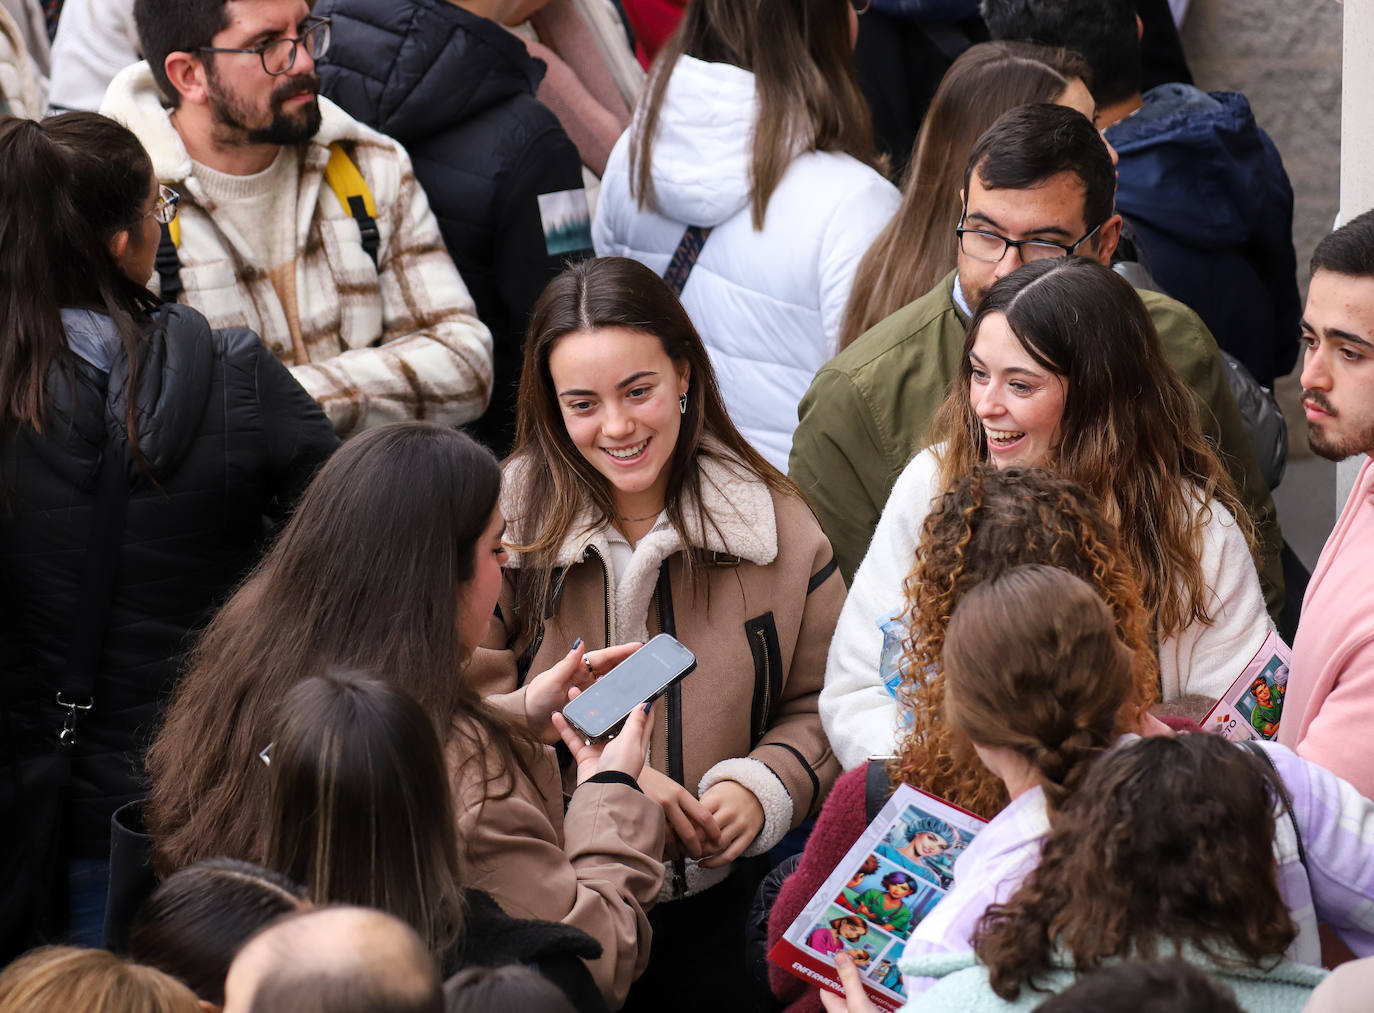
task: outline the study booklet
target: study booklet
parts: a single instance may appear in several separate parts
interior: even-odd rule
[[[895,1010],[907,1001],[897,963],[914,928],[939,902],[952,885],[954,861],[986,823],[982,819],[937,797],[901,784],[768,955],[773,962],[810,983],[842,994],[832,955],[844,949],[857,964],[869,997],[880,1009]]]
[[[1234,741],[1253,739],[1271,740],[1276,737],[1284,701],[1292,651],[1276,632],[1271,632],[1252,659],[1218,702],[1200,722],[1203,728]]]

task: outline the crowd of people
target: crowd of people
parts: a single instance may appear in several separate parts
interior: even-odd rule
[[[1374,683],[1372,467],[1368,459],[1312,575],[1285,546],[1272,499],[1288,444],[1271,386],[1299,362],[1310,447],[1331,460],[1374,454],[1374,210],[1343,223],[1317,245],[1304,307],[1292,239],[1293,194],[1277,150],[1241,95],[1195,88],[1165,0],[872,0],[707,0],[0,0],[0,808],[10,829],[0,847],[0,1013],[780,1010],[867,1013],[884,993],[922,1010],[1333,1011],[1359,1008],[1374,974]],[[900,785],[934,794],[984,825],[971,840],[935,816],[914,819],[894,845],[918,871],[866,868],[807,938],[834,973],[823,985],[768,959]],[[611,736],[584,735],[563,710],[661,633],[688,647],[696,669],[633,707]],[[1243,743],[1210,726],[1239,684],[1250,693]],[[859,943],[877,928],[903,939],[882,958]],[[1283,676],[1246,675],[1272,649]]]

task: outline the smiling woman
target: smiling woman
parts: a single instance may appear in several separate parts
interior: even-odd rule
[[[844,593],[828,541],[793,485],[751,448],[727,416],[705,346],[664,280],[634,260],[607,257],[567,268],[539,298],[527,337],[515,453],[507,463],[503,502],[514,549],[501,602],[489,636],[487,693],[509,691],[526,668],[536,670],[577,636],[593,647],[671,632],[697,655],[699,667],[654,704],[655,742],[640,785],[661,806],[669,827],[668,883],[653,913],[654,952],[626,1008],[654,1008],[669,988],[685,1007],[719,1001],[721,987],[748,990],[741,925],[766,851],[817,808],[838,769],[814,710],[827,648]]]
[[[1251,550],[1249,521],[1226,473],[1200,430],[1195,400],[1166,360],[1148,310],[1128,283],[1094,259],[1071,257],[1033,262],[991,283],[970,324],[958,373],[932,424],[928,448],[913,458],[895,484],[841,616],[819,706],[829,736],[843,756],[870,754],[896,733],[898,706],[879,673],[885,623],[899,608],[931,502],[981,465],[1044,468],[1083,487],[1101,514],[1119,533],[1122,555],[1135,575],[1157,643],[1161,698],[1219,697],[1270,631]],[[913,679],[931,683],[920,700],[938,705],[939,695],[924,664],[913,665]]]

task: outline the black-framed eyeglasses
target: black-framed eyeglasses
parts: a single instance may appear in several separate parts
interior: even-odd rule
[[[1106,221],[1101,222],[1073,244],[1067,245],[1043,239],[1012,240],[995,233],[983,230],[963,228],[962,217],[956,231],[961,251],[971,258],[983,262],[996,263],[1001,261],[1009,248],[1016,248],[1023,263],[1041,260],[1062,258],[1076,254],[1078,249],[1096,235]]]
[[[199,47],[197,52],[210,53],[250,54],[258,56],[266,73],[275,77],[289,72],[294,65],[298,46],[305,46],[314,61],[319,59],[328,51],[331,35],[329,18],[313,18],[306,22],[307,26],[299,37],[273,39],[250,48]]]
[[[159,184],[159,199],[152,210],[148,214],[161,224],[170,224],[176,216],[176,211],[180,198],[180,194],[168,186]]]

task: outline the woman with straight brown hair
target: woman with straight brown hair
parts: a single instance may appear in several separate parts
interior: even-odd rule
[[[1152,321],[1136,290],[1107,267],[1084,258],[1071,257],[1028,264],[993,284],[972,318],[957,378],[933,421],[929,444],[900,474],[855,579],[832,644],[819,711],[841,761],[854,766],[895,736],[897,705],[877,674],[882,638],[878,623],[900,609],[922,523],[938,495],[981,464],[1045,468],[1078,484],[1117,532],[1122,555],[1137,582],[1158,657],[1161,700],[1218,699],[1271,632],[1251,549],[1250,522],[1227,474],[1200,430],[1195,400],[1165,359]],[[940,672],[917,644],[909,671],[932,682],[918,694],[922,710],[938,702]]]
[[[898,207],[899,194],[876,170],[870,119],[852,67],[857,13],[849,0],[692,0],[675,34],[657,58],[631,127],[615,146],[604,176],[592,234],[597,254],[633,257],[671,280],[711,354],[725,404],[743,435],[773,466],[786,471],[798,404],[815,373],[837,351],[842,319],[858,260]]]
[[[1030,42],[994,41],[972,45],[955,60],[940,82],[916,138],[898,211],[864,256],[855,275],[841,333],[840,348],[846,347],[873,325],[932,290],[956,265],[955,231],[961,216],[960,179],[977,138],[1008,110],[1027,104],[1051,103],[1072,107],[1093,120],[1095,107],[1089,88],[1089,70],[1084,59],[1071,51]]]
[[[106,950],[65,947],[49,947],[29,952],[8,965],[0,974],[0,1013],[184,1013],[203,1013],[196,996],[183,984],[160,970],[126,962]]]
[[[576,633],[593,646],[669,632],[694,652],[700,664],[653,705],[657,742],[641,780],[645,792],[662,806],[671,833],[667,883],[653,912],[654,947],[647,973],[630,998],[632,1008],[658,1008],[668,994],[690,1009],[749,986],[744,964],[743,920],[771,847],[817,809],[838,769],[814,711],[827,647],[844,592],[828,540],[793,485],[748,445],[727,416],[701,339],[667,285],[639,262],[608,257],[571,266],[542,294],[531,322],[521,387],[517,449],[507,464],[503,499],[513,547],[500,607],[486,645],[499,650],[484,688],[496,692],[512,691],[525,668],[539,669]]]
[[[403,919],[425,942],[445,978],[469,966],[529,965],[562,989],[580,1013],[605,1013],[606,1005],[583,961],[601,956],[602,945],[575,927],[540,920],[510,918],[488,893],[466,886],[443,751],[428,715],[408,694],[381,680],[337,673],[305,680],[291,689],[283,702],[273,744],[267,866],[304,884],[313,903],[370,907]]]
[[[566,810],[552,743],[558,738],[553,718],[574,687],[627,656],[629,646],[586,653],[571,634],[550,665],[509,698],[481,700],[466,670],[497,604],[503,560],[500,468],[491,453],[461,432],[415,421],[381,427],[352,438],[316,477],[270,553],[216,617],[193,652],[191,669],[177,689],[148,760],[153,783],[146,816],[163,873],[214,854],[263,862],[271,849],[271,745],[280,728],[282,702],[297,684],[333,669],[379,672],[421,705],[445,751],[456,836],[468,869],[468,884],[487,891],[512,915],[566,922],[597,938],[606,951],[590,968],[609,1005],[617,1004],[647,957],[647,907],[661,885],[662,817],[636,786],[649,736],[643,714],[632,716],[624,733],[603,747],[573,740],[577,784]]]

